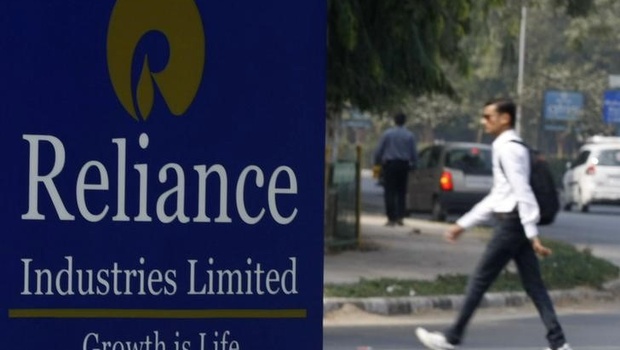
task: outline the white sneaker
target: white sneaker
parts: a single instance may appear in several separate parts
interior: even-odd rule
[[[455,349],[455,346],[449,343],[446,339],[444,335],[438,332],[428,332],[425,328],[418,327],[415,332],[417,336],[421,343],[429,349],[434,350],[450,350]]]
[[[556,350],[572,350],[572,349],[568,343],[566,343],[561,347]],[[545,350],[552,350],[554,349],[548,348]]]

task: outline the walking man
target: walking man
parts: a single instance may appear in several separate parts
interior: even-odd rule
[[[516,106],[512,101],[505,99],[497,99],[487,103],[484,108],[482,123],[486,132],[496,137],[492,145],[493,151],[493,186],[489,194],[446,231],[445,236],[449,242],[455,242],[466,229],[494,217],[496,221],[493,236],[486,249],[477,268],[469,280],[464,303],[456,320],[445,332],[430,332],[421,327],[416,329],[417,338],[428,348],[434,350],[445,350],[454,349],[462,342],[466,328],[484,294],[510,260],[515,260],[524,289],[536,307],[547,332],[548,350],[572,350],[566,340],[547,290],[542,280],[539,263],[536,254],[544,256],[551,254],[551,250],[541,244],[536,225],[539,219],[539,208],[529,183],[530,165],[528,149],[521,144],[512,141],[521,140],[514,130]]]
[[[406,211],[406,198],[408,175],[410,170],[415,169],[417,158],[416,143],[413,135],[409,130],[404,127],[406,116],[401,113],[394,115],[394,126],[385,131],[380,140],[375,153],[375,164],[381,164],[381,170],[383,177],[385,208],[388,220],[386,225],[391,226],[400,225],[404,225],[404,219]]]

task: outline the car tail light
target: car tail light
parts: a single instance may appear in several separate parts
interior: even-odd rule
[[[454,189],[453,178],[452,180],[452,175],[451,173],[447,171],[443,171],[440,178],[440,187],[442,191],[451,191]]]
[[[596,167],[593,165],[589,165],[591,166],[588,166],[585,172],[588,175],[595,175],[596,169],[595,171]]]

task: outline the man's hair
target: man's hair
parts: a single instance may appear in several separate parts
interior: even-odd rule
[[[495,105],[496,110],[499,114],[506,113],[510,116],[510,125],[514,128],[516,124],[516,107],[515,103],[511,100],[507,98],[497,98],[488,101],[485,106]]]
[[[396,125],[401,126],[405,124],[406,119],[406,115],[402,113],[396,113],[398,114],[394,115],[394,121]]]

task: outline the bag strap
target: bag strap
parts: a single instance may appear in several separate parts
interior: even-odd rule
[[[528,151],[528,153],[530,149],[529,148],[523,141],[513,139],[508,142],[512,142],[520,144],[525,147]],[[498,156],[498,157],[500,168],[505,177],[506,177],[506,174],[502,165],[501,160],[501,156]],[[531,169],[530,170],[531,172]]]

